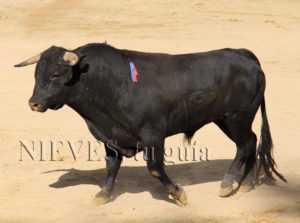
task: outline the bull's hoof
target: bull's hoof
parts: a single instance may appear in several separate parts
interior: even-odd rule
[[[93,204],[99,206],[99,205],[103,205],[111,201],[111,195],[108,194],[108,193],[101,191],[95,196],[95,197],[93,201]]]
[[[171,194],[171,195],[178,205],[182,207],[186,205],[187,203],[187,195],[185,191],[184,191],[182,187],[178,186],[178,189],[175,194]]]
[[[226,197],[231,196],[234,192],[233,186],[232,185],[226,186],[221,185],[219,193],[220,198],[221,197]]]
[[[243,184],[239,187],[238,191],[240,192],[244,192],[245,193],[250,191],[254,188],[253,184]]]

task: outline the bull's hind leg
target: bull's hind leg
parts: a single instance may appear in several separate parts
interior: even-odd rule
[[[250,135],[249,133],[249,138],[246,145],[246,158],[244,172],[241,179],[240,178],[239,183],[238,190],[242,192],[247,192],[254,188],[254,183],[255,179],[254,172],[256,160],[256,146],[257,138],[255,134],[251,131]]]
[[[241,167],[245,164],[245,168],[243,176],[239,184],[239,188],[241,186],[240,184],[248,175],[250,171],[254,168],[256,151],[256,135],[252,132],[251,128],[251,124],[252,120],[251,121],[247,121],[244,116],[235,115],[234,117],[230,117],[224,120],[220,120],[215,122],[220,128],[230,139],[236,143],[237,151],[236,155],[229,169],[225,175],[222,181],[219,195],[222,197],[228,196],[234,193],[233,183]]]

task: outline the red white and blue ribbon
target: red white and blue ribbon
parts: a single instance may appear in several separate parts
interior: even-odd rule
[[[138,82],[139,73],[138,72],[134,64],[131,59],[131,55],[130,57],[128,53],[126,53],[125,56],[128,62],[129,62],[130,68],[131,77],[132,81],[136,83],[137,82]]]
[[[130,65],[130,69],[132,81],[134,82],[138,82],[138,78],[139,74],[133,62],[131,61],[129,61]]]

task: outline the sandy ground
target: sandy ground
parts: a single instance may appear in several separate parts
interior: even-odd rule
[[[147,3],[135,0],[117,1],[95,1],[73,0],[17,1],[7,0],[0,3],[0,71],[1,119],[0,128],[0,222],[153,222],[293,222],[300,222],[300,152],[299,148],[300,78],[300,2],[295,0],[277,1],[151,1]],[[288,185],[278,182],[277,186],[260,186],[248,193],[238,193],[228,198],[218,198],[220,181],[234,156],[236,150],[234,144],[213,125],[209,125],[198,131],[193,140],[201,148],[208,147],[211,161],[207,162],[181,162],[174,157],[176,165],[168,165],[167,170],[172,179],[184,187],[188,195],[188,205],[181,209],[168,198],[162,185],[148,174],[143,160],[126,159],[119,173],[113,202],[102,206],[95,206],[92,202],[93,198],[103,185],[105,173],[105,162],[101,161],[87,162],[87,148],[81,150],[81,155],[75,163],[68,147],[63,147],[59,161],[49,161],[48,148],[45,161],[32,161],[27,154],[23,154],[24,161],[20,161],[20,140],[28,141],[33,140],[93,140],[83,121],[74,111],[67,107],[55,112],[51,111],[41,114],[31,112],[27,104],[34,85],[34,66],[16,70],[13,65],[42,51],[52,45],[64,46],[71,49],[89,42],[103,42],[104,40],[116,47],[154,52],[183,53],[209,50],[227,47],[237,48],[241,47],[250,49],[259,57],[267,77],[266,97],[268,114],[275,146],[275,156],[280,170],[288,180]],[[182,146],[182,135],[170,137],[166,141],[166,148]],[[260,117],[254,123],[254,128],[259,136]]]

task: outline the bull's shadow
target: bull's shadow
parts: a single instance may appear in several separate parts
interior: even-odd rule
[[[232,160],[226,159],[228,160],[217,160],[170,165],[166,166],[166,171],[173,181],[183,186],[193,185],[202,183],[219,181],[222,179]],[[140,193],[145,191],[149,191],[154,199],[172,202],[161,183],[156,179],[152,177],[148,171],[146,166],[121,166],[117,179],[114,192],[114,196],[115,198],[124,193]],[[49,185],[50,187],[57,188],[61,188],[85,184],[90,184],[102,187],[105,181],[106,169],[87,170],[70,169],[64,170],[55,170],[49,171],[46,173],[61,171],[66,171],[66,173],[59,177],[58,181]]]

